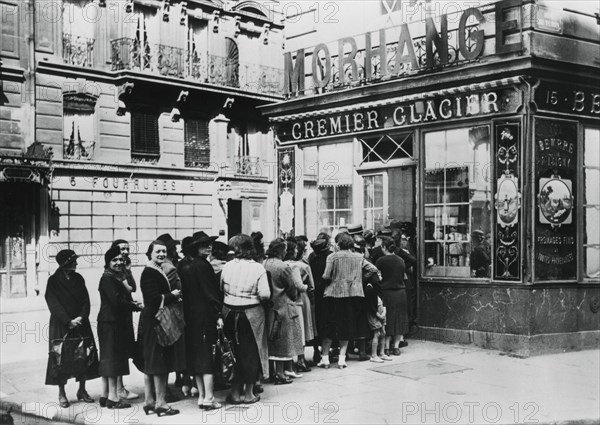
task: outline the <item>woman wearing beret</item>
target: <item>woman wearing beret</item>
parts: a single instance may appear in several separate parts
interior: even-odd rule
[[[98,335],[100,350],[100,362],[99,371],[103,381],[102,395],[100,399],[100,406],[117,409],[131,407],[131,405],[120,400],[117,391],[117,376],[129,375],[129,358],[134,356],[135,344],[132,320],[132,311],[141,311],[141,305],[131,300],[127,287],[127,277],[124,272],[124,263],[120,248],[116,246],[109,249],[105,254],[105,269],[99,284],[99,290],[101,303],[98,318]]]
[[[61,339],[70,331],[91,340],[91,345],[95,346],[94,338],[89,320],[90,308],[90,299],[83,277],[76,272],[78,257],[73,250],[66,249],[59,252],[56,257],[59,268],[48,280],[45,297],[50,312],[49,335],[50,349],[52,349],[52,340]],[[65,385],[68,379],[74,377],[79,381],[79,389],[77,393],[77,399],[90,403],[94,401],[88,394],[85,387],[86,380],[98,378],[98,365],[97,361],[90,366],[85,374],[74,375],[67,372],[58,374],[53,367],[49,358],[45,381],[46,385],[59,385],[59,403],[61,407],[66,408],[70,405],[65,392]]]
[[[169,416],[178,414],[179,410],[173,409],[167,405],[165,398],[167,389],[167,377],[170,372],[181,372],[185,370],[185,339],[183,335],[172,345],[165,347],[159,345],[155,327],[158,323],[156,315],[162,303],[168,305],[182,301],[182,293],[180,289],[172,289],[166,275],[161,266],[167,258],[167,247],[164,241],[156,240],[150,244],[147,254],[149,261],[142,273],[140,280],[140,287],[143,295],[144,307],[141,319],[143,323],[141,336],[144,361],[145,385],[145,403],[143,407],[146,414],[154,412],[159,416]]]

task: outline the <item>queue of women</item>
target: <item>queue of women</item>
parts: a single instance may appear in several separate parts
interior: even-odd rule
[[[168,377],[171,372],[179,373],[178,381],[184,395],[197,393],[199,409],[210,410],[221,408],[224,401],[230,404],[251,404],[260,401],[263,381],[279,385],[289,384],[312,370],[305,356],[306,346],[313,346],[313,365],[326,369],[336,362],[339,369],[346,369],[350,345],[357,351],[360,359],[379,363],[392,360],[406,344],[403,338],[408,331],[407,299],[405,291],[405,261],[396,254],[398,248],[393,238],[381,233],[372,239],[358,226],[337,234],[332,245],[328,233],[321,233],[310,245],[313,251],[307,256],[307,238],[274,239],[264,251],[261,232],[235,235],[226,245],[201,231],[181,240],[182,260],[177,253],[178,242],[166,233],[150,243],[146,254],[149,259],[138,282],[144,303],[134,301],[132,294],[138,288],[131,271],[128,241],[116,240],[104,255],[104,272],[99,282],[100,308],[97,319],[99,360],[90,362],[85,373],[56,372],[49,358],[46,384],[59,386],[59,402],[62,407],[70,406],[64,387],[69,377],[79,380],[78,400],[90,403],[96,401],[86,392],[85,381],[102,377],[102,392],[99,405],[113,410],[132,407],[127,401],[139,397],[124,387],[123,377],[130,374],[129,359],[144,373],[144,413],[170,417],[180,412],[167,404]],[[90,320],[90,299],[84,278],[76,272],[78,255],[72,250],[61,250],[55,258],[60,268],[49,278],[45,296],[50,312],[50,342],[72,335],[94,341]],[[236,361],[226,400],[218,401],[215,395],[217,363],[215,345],[221,333],[231,341]],[[166,306],[181,308],[185,323],[181,337],[170,345],[161,344],[156,331],[158,311]],[[134,337],[133,313],[140,311],[136,341]]]

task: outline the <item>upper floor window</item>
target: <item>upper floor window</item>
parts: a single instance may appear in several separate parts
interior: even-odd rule
[[[184,157],[186,167],[208,167],[210,164],[210,151],[209,128],[209,121],[202,119],[185,119],[184,132]]]
[[[156,163],[160,155],[159,128],[158,121],[158,113],[151,111],[133,111],[131,114],[131,153],[132,161],[139,162],[147,162]]]
[[[89,18],[98,16],[97,5],[93,4],[93,0],[69,0],[64,3],[63,12],[63,58],[67,64],[79,66],[88,67],[93,67],[93,55],[95,43],[95,27],[97,20]]]
[[[457,277],[491,277],[491,218],[492,210],[490,181],[482,173],[490,158],[490,132],[488,126],[479,126],[425,133],[424,215],[425,255],[427,263],[424,274],[428,276]]]
[[[63,158],[77,160],[92,160],[96,146],[96,131],[95,112],[96,98],[89,95],[78,93],[65,93],[63,96]]]

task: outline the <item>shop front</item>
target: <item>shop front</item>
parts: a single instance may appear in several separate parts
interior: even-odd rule
[[[561,11],[562,35],[548,34],[538,28],[541,21],[523,21],[523,16],[546,13],[537,3],[503,1],[486,7],[464,11],[455,30],[442,25],[440,39],[432,20],[422,24],[425,36],[417,40],[409,35],[419,34],[419,25],[400,26],[398,44],[379,48],[367,33],[365,51],[347,38],[339,41],[339,55],[323,60],[324,44],[296,52],[295,63],[288,57],[289,101],[262,108],[274,126],[280,150],[295,153],[294,214],[292,228],[313,238],[321,231],[333,233],[352,222],[376,231],[391,220],[411,223],[417,229],[412,241],[418,257],[418,317],[420,337],[445,341],[474,344],[526,356],[539,353],[597,347],[600,340],[600,214],[597,188],[600,183],[600,94],[597,67],[581,56],[568,64],[556,57],[566,51],[561,41],[578,17]],[[300,56],[307,62],[319,60],[347,71],[336,75],[313,64],[311,73],[298,70]],[[442,52],[452,58],[452,47],[442,43],[444,32],[458,31],[459,42],[450,63],[435,62]],[[395,71],[391,77],[372,65],[392,50],[396,57],[385,60]],[[393,28],[379,31],[379,41],[385,42]],[[535,59],[536,54],[548,53],[553,42],[552,58]],[[583,21],[580,28],[598,32],[589,22]],[[480,22],[473,27],[466,25],[474,17]],[[315,96],[306,96],[311,81]],[[290,190],[280,181],[280,193]]]

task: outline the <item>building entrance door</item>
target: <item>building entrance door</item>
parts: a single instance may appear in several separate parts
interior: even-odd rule
[[[30,192],[28,186],[17,183],[0,183],[0,229],[0,296],[4,298],[9,297],[19,297],[27,295],[26,238],[27,221],[30,216],[27,212],[32,208],[29,196]]]
[[[228,239],[242,232],[242,200],[229,199],[227,203],[227,231]]]

